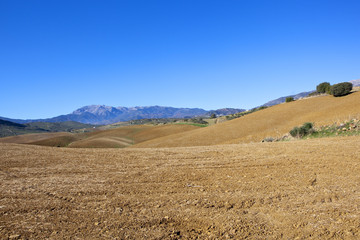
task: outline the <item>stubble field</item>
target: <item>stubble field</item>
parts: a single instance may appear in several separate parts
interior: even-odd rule
[[[281,238],[288,239],[360,239],[360,137],[333,138],[271,143],[257,143],[179,148],[139,149],[82,149],[58,148],[0,143],[0,239],[182,239],[277,239]]]

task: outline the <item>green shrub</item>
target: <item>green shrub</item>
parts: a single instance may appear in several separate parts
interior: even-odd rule
[[[349,94],[351,92],[353,85],[352,83],[348,82],[342,82],[344,83],[339,83],[332,86],[331,89],[331,94],[336,97],[341,96],[343,96]]]
[[[310,132],[313,128],[313,123],[309,122],[305,123],[304,123],[302,127],[305,129],[306,129],[307,133],[311,133]]]
[[[310,97],[319,95],[320,94],[316,91],[313,92],[307,95],[309,96],[306,97]]]
[[[198,117],[200,118],[193,118],[190,120],[194,123],[201,124],[208,124],[208,122],[204,121],[202,117]]]
[[[319,83],[321,84],[317,85],[316,90],[317,93],[330,93],[331,86],[329,82],[322,82],[324,83]]]
[[[291,136],[296,137],[300,136],[299,135],[300,129],[299,127],[295,127],[289,132]]]
[[[313,124],[309,122],[305,123],[304,122],[303,126],[299,127],[295,127],[289,132],[291,136],[299,138],[301,138],[307,135],[314,133],[316,131],[313,128]]]
[[[294,101],[294,98],[292,97],[287,97],[285,101],[286,102],[290,102]]]

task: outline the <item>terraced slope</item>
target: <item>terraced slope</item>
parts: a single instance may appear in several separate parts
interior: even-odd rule
[[[289,132],[292,128],[305,122],[312,122],[316,125],[321,125],[330,124],[337,121],[342,121],[351,118],[359,118],[360,114],[360,92],[356,92],[343,97],[323,96],[299,100],[294,102],[281,104],[247,115],[243,117],[209,127],[160,138],[138,144],[132,147],[170,147],[215,145],[220,144],[258,142],[267,137],[274,137],[281,136]]]

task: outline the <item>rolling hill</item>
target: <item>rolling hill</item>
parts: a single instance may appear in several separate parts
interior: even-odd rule
[[[43,122],[36,122],[21,124],[13,122],[0,119],[0,137],[14,136],[19,135],[33,133],[37,133],[60,132],[69,132],[74,130],[88,128],[92,128],[94,125],[80,123],[71,121],[55,123]]]
[[[299,100],[294,102],[281,104],[247,115],[243,117],[208,127],[151,140],[134,145],[133,147],[182,147],[239,143],[258,142],[267,137],[278,137],[287,133],[294,127],[302,124],[305,122],[312,122],[316,125],[323,125],[346,120],[350,118],[360,118],[360,92],[355,92],[343,97],[323,96]]]
[[[43,146],[60,147],[83,148],[121,148],[131,146],[131,145],[158,138],[192,130],[198,129],[199,127],[191,125],[177,124],[167,124],[158,126],[148,125],[125,126],[113,129],[104,130],[100,130],[92,132],[78,133],[65,133],[67,132],[55,133],[29,134],[24,135],[0,138],[0,143],[15,143],[37,145]]]
[[[355,92],[343,97],[321,96],[303,99],[288,103],[281,104],[264,109],[239,118],[203,128],[187,125],[168,124],[155,126],[149,125],[124,126],[113,129],[103,130],[98,130],[93,132],[76,134],[64,133],[56,135],[47,134],[47,135],[36,134],[28,136],[18,136],[11,138],[0,139],[0,142],[9,142],[24,143],[48,146],[54,146],[80,148],[96,147],[115,148],[131,147],[136,148],[183,147],[240,143],[259,142],[267,137],[280,137],[289,132],[293,127],[301,125],[305,122],[313,122],[316,126],[320,126],[337,122],[341,122],[353,118],[360,118],[360,107],[356,103],[360,102],[360,92]]]

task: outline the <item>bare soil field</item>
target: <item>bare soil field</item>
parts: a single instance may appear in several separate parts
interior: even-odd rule
[[[64,132],[52,132],[50,133],[42,133],[28,134],[13,136],[6,137],[0,138],[0,143],[13,143],[26,144],[38,141],[41,141],[53,138],[57,138],[73,136],[73,134],[72,133]]]
[[[360,239],[360,137],[338,137],[287,142],[236,144],[184,148],[132,149],[92,149],[58,148],[0,143],[0,239],[231,239]]]
[[[198,129],[199,127],[191,125],[184,125],[169,124],[160,126],[148,125],[125,126],[114,129],[102,130],[84,133],[53,133],[29,134],[0,138],[0,143],[17,143],[37,145],[44,146],[61,147],[84,148],[121,148],[130,146],[139,143],[157,138],[188,131]]]
[[[287,133],[293,128],[306,122],[312,122],[317,126],[327,125],[355,118],[360,119],[360,92],[353,92],[353,93],[343,97],[323,96],[298,100],[294,102],[280,104],[236,119],[212,126],[178,134],[167,137],[162,137],[137,144],[132,147],[162,147],[197,146],[214,145],[232,143],[240,143],[259,142],[267,137],[280,137]]]

